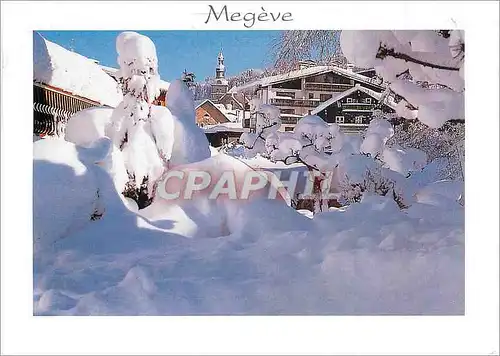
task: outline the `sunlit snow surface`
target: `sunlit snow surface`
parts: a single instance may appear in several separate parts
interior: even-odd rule
[[[34,256],[34,314],[39,315],[202,315],[225,314],[462,314],[464,309],[464,209],[455,200],[458,188],[444,184],[424,189],[410,209],[402,212],[391,199],[367,196],[362,203],[318,214],[312,219],[286,206],[283,202],[258,199],[248,202],[188,202],[150,210],[147,219],[128,209],[120,198],[106,196],[107,213],[101,220],[92,221],[55,241],[51,240],[39,245]],[[96,182],[99,186],[114,187],[108,176],[70,156],[62,178],[69,186],[80,181]],[[35,162],[47,172],[60,164],[45,157]],[[68,211],[83,211],[74,208],[75,199],[63,199],[67,192],[62,191],[57,199],[66,203]],[[51,177],[34,173],[38,189],[43,189]],[[208,159],[221,159],[222,153]],[[253,160],[245,160],[250,167]]]

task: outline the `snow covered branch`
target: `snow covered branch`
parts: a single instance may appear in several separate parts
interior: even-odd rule
[[[396,52],[393,48],[389,49],[381,46],[377,53],[376,58],[383,59],[387,57],[391,57],[404,60],[405,61],[415,63],[427,67],[438,69],[457,71],[461,68],[457,67],[451,67],[433,63],[428,62],[414,58],[408,55],[408,54]],[[409,72],[407,69],[405,72]]]
[[[376,71],[389,85],[390,90],[396,94],[401,100],[395,110],[400,116],[410,120],[417,119],[432,128],[440,128],[446,121],[455,120],[464,120],[464,95],[465,87],[463,75],[465,48],[463,31],[401,30],[393,31],[342,31],[341,38],[342,51],[350,61],[361,67],[373,67]]]

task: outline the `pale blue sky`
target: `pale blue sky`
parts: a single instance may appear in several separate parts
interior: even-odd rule
[[[156,45],[159,62],[159,69],[162,79],[169,81],[180,77],[184,69],[195,73],[198,81],[202,81],[208,76],[213,76],[215,70],[217,55],[222,45],[227,70],[226,75],[230,76],[250,68],[263,68],[270,65],[272,61],[269,51],[271,41],[275,36],[279,35],[279,31],[261,31],[253,30],[251,31],[136,31],[151,38]],[[116,59],[115,40],[120,31],[40,31],[43,37],[68,49],[72,47],[76,53],[99,60],[101,64],[117,68]]]

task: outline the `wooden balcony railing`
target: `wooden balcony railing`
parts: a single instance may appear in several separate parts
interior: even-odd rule
[[[347,84],[325,83],[314,83],[310,82],[305,84],[305,89],[308,90],[320,91],[331,92],[342,92],[352,88],[353,86],[354,85]]]
[[[287,99],[277,98],[273,98],[270,100],[272,105],[281,106],[305,107],[317,107],[320,103],[321,102],[317,100],[299,99]]]
[[[284,124],[297,124],[299,118],[289,117],[281,117],[281,123]]]
[[[342,104],[342,108],[343,110],[358,111],[372,111],[374,107],[374,105],[372,104],[352,103],[344,103]]]

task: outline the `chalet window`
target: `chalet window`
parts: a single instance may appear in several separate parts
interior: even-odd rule
[[[314,93],[309,93],[309,99],[314,99]]]
[[[323,102],[324,102],[330,99],[331,97],[332,99],[332,94],[320,94],[320,101]]]
[[[293,131],[294,128],[292,127],[285,127],[285,132],[292,131]]]
[[[335,122],[338,123],[344,123],[344,116],[336,116],[335,118]]]
[[[353,99],[351,98],[347,98],[347,103],[352,103],[353,101]]]
[[[338,101],[337,104],[338,107],[340,108],[342,104],[341,101]]]
[[[295,98],[295,92],[281,91],[277,91],[276,94],[277,97],[282,97]]]
[[[365,101],[367,104],[371,104],[371,98],[366,98]]]
[[[362,124],[363,122],[364,117],[362,116],[359,116],[355,117],[355,123],[358,124]]]

